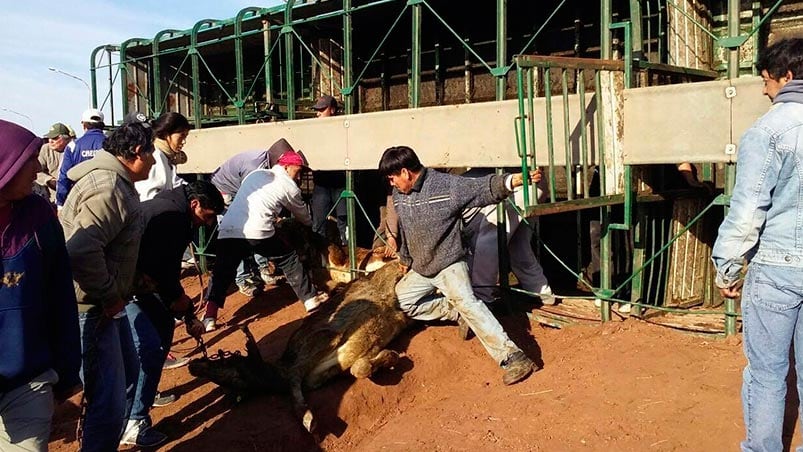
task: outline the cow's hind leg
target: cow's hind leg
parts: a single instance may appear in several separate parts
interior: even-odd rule
[[[397,364],[399,357],[398,352],[386,349],[381,351],[374,357],[369,359],[365,357],[359,359],[351,366],[350,371],[355,378],[367,378],[371,376],[376,369],[387,367],[392,367]]]

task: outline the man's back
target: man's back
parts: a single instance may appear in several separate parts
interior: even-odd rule
[[[67,172],[73,167],[82,162],[93,158],[97,153],[103,149],[103,144],[105,137],[101,129],[89,129],[82,137],[75,141],[75,145],[70,149],[65,150],[60,168],[57,186],[56,201],[58,206],[63,206],[66,200],[68,194],[73,184],[67,176]]]

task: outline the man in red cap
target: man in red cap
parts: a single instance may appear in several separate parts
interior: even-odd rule
[[[256,252],[271,259],[283,270],[288,282],[304,305],[306,312],[312,312],[329,298],[325,293],[318,293],[301,263],[296,252],[277,236],[275,226],[282,209],[287,209],[303,225],[310,226],[312,222],[298,185],[302,170],[306,165],[304,158],[296,151],[287,151],[278,159],[278,163],[270,169],[257,169],[246,176],[219,226],[216,262],[211,284],[206,298],[207,306],[203,321],[206,331],[214,331],[218,309],[224,305],[228,288],[234,280],[237,266],[241,260],[251,252]]]
[[[81,352],[77,306],[63,232],[52,208],[46,200],[32,194],[32,185],[40,166],[37,158],[42,140],[21,126],[0,119],[0,253],[0,329],[3,333],[0,342],[0,450],[46,450],[49,439],[54,398],[61,401],[80,389]]]

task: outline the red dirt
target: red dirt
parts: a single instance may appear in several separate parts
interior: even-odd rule
[[[390,345],[407,355],[396,368],[383,370],[370,380],[357,380],[345,375],[306,396],[319,424],[316,436],[308,435],[293,415],[289,399],[279,396],[258,397],[236,404],[211,383],[195,380],[185,368],[165,371],[160,390],[181,395],[177,403],[151,411],[157,428],[170,436],[170,441],[162,450],[201,452],[207,451],[322,450],[330,451],[493,450],[711,451],[736,449],[744,434],[739,396],[744,359],[739,342],[692,335],[633,320],[602,325],[579,325],[557,331],[532,324],[524,314],[502,316],[501,321],[514,340],[533,358],[544,363],[544,368],[519,385],[503,386],[500,370],[477,341],[463,342],[457,338],[457,328],[451,325],[419,326],[405,333]],[[277,359],[304,311],[285,285],[247,303],[243,295],[231,295],[221,318],[230,325],[204,336],[210,351],[243,349],[245,340],[234,326],[248,321],[266,359]],[[58,452],[78,449],[74,434],[78,399],[74,398],[57,409],[50,448]],[[177,331],[173,352],[181,356],[195,348],[181,327]],[[790,407],[786,423],[795,430],[795,443],[800,443],[794,407]],[[190,295],[199,293],[197,277],[184,280]]]

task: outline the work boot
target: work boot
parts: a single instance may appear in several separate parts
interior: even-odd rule
[[[169,405],[173,403],[177,400],[177,396],[173,394],[167,395],[162,395],[161,393],[157,393],[152,406],[155,407],[161,407]]]
[[[474,333],[462,316],[459,316],[457,321],[458,327],[458,334],[460,339],[467,341],[474,337]]]
[[[503,377],[503,383],[506,385],[511,385],[526,379],[537,367],[534,362],[530,359],[521,351],[517,351],[512,354],[503,362],[501,367],[505,370]]]

